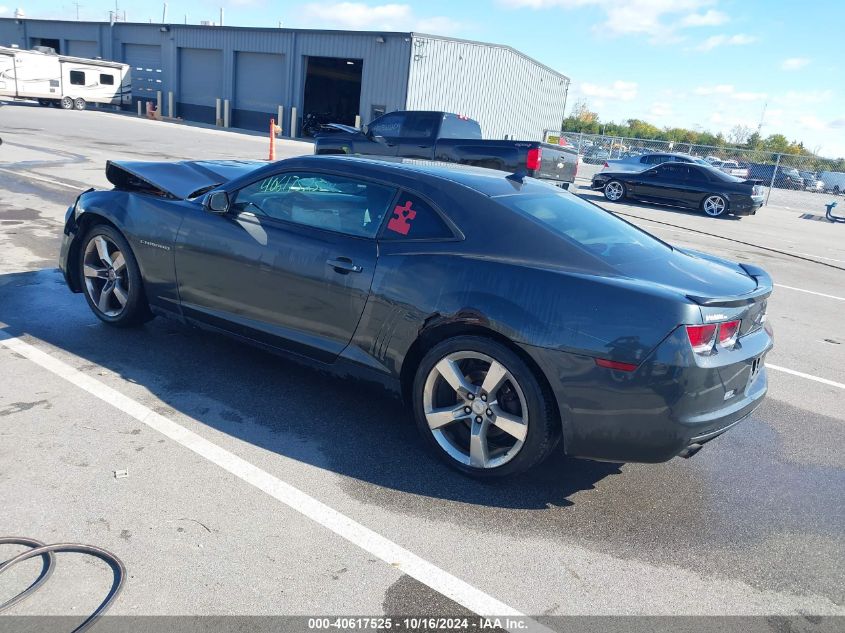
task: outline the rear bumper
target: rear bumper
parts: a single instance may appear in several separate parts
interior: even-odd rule
[[[751,197],[737,200],[731,200],[730,212],[734,215],[740,216],[755,215],[758,209],[762,207],[764,199],[761,197]]]
[[[525,348],[544,372],[553,390],[561,416],[564,450],[570,456],[617,462],[662,462],[671,459],[719,436],[746,418],[759,406],[767,391],[767,376],[763,361],[759,361],[757,373],[753,373],[755,360],[764,358],[772,346],[771,337],[763,330],[742,338],[742,346],[707,367],[697,365],[687,341],[674,332],[632,373],[597,367],[593,358],[559,351],[537,348]]]

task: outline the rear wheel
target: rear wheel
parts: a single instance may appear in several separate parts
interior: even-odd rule
[[[85,100],[81,98],[78,98],[74,100],[74,108],[79,111],[84,110],[86,109],[86,105],[87,105]]]
[[[611,201],[619,201],[625,197],[626,192],[624,184],[616,180],[611,180],[604,187],[603,191],[605,198]]]
[[[61,99],[60,104],[60,108],[67,110],[72,110],[74,107],[74,100],[67,96],[66,96]]]
[[[541,385],[531,369],[511,350],[498,342],[475,336],[461,336],[439,343],[426,354],[416,372],[413,389],[413,407],[418,428],[438,456],[455,469],[476,478],[498,478],[522,472],[539,463],[549,455],[558,440],[560,423],[555,412],[552,397]]]
[[[118,231],[109,225],[96,225],[88,232],[83,241],[83,246],[80,250],[79,267],[80,278],[83,282],[84,293],[90,307],[96,316],[106,323],[120,327],[136,326],[152,318],[143,291],[140,270],[128,243]]]
[[[702,204],[702,208],[707,215],[713,217],[720,217],[726,214],[728,207],[727,202],[724,197],[717,195],[711,195],[704,199]]]

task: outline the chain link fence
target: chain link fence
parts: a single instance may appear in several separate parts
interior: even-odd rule
[[[815,210],[831,197],[845,194],[845,161],[812,156],[776,153],[768,151],[742,148],[709,146],[688,143],[553,131],[546,131],[544,139],[547,143],[568,145],[577,149],[581,160],[577,178],[589,180],[610,161],[638,161],[644,169],[666,160],[658,154],[680,153],[701,159],[729,174],[758,181],[766,188],[766,203],[792,209]]]

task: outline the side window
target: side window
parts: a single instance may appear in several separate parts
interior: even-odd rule
[[[400,195],[382,234],[382,239],[448,239],[454,237],[454,233],[436,211],[427,203],[417,196],[403,191]]]
[[[405,115],[399,112],[394,112],[381,117],[369,125],[368,130],[375,136],[392,137],[396,137],[400,136],[402,124]]]
[[[287,172],[268,177],[245,187],[236,193],[232,207],[234,213],[251,213],[259,217],[265,217],[360,237],[374,237],[396,192],[394,188],[336,175],[296,172]]]
[[[406,115],[401,132],[401,137],[414,138],[429,138],[433,137],[437,129],[438,124],[441,117],[434,113],[419,113],[415,114],[410,114]]]
[[[103,74],[101,73],[99,77],[99,83],[102,85],[114,85],[114,76],[107,74]]]
[[[70,71],[69,75],[70,77],[70,83],[73,85],[80,85],[85,86],[85,73],[82,71]]]
[[[688,175],[688,179],[692,182],[699,183],[707,182],[708,180],[707,174],[701,169],[693,165],[689,165],[686,167]]]
[[[655,165],[661,164],[667,162],[667,158],[665,155],[657,154],[651,154],[643,157],[640,161],[646,164]]]

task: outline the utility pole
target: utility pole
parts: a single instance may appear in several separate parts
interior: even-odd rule
[[[76,9],[76,20],[79,21],[80,19],[80,12],[79,10],[82,5],[77,1],[73,3]]]

